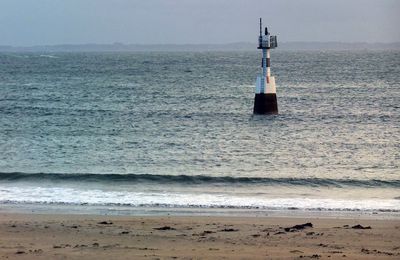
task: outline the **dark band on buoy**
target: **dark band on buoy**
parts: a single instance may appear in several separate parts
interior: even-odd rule
[[[254,108],[253,113],[256,114],[278,114],[278,110],[277,97],[275,93],[258,93],[260,94],[255,94],[254,104]]]

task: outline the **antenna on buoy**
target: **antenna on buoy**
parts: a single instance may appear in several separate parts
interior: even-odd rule
[[[260,35],[258,41],[258,49],[262,49],[262,64],[261,62],[262,71],[261,75],[257,75],[256,85],[254,105],[253,114],[277,114],[278,112],[277,99],[276,95],[275,78],[270,75],[270,49],[273,49],[277,47],[277,36],[273,36],[269,34],[267,27],[265,29],[264,36],[262,33],[262,20],[260,17]]]

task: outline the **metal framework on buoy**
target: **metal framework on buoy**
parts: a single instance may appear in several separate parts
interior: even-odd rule
[[[278,110],[275,81],[275,77],[271,76],[270,65],[270,49],[274,49],[278,46],[277,41],[277,36],[272,36],[268,31],[267,27],[265,27],[264,36],[262,28],[262,20],[260,17],[260,34],[258,40],[258,49],[262,49],[262,60],[261,64],[262,70],[262,74],[257,76],[256,85],[254,107],[253,114],[277,114]]]

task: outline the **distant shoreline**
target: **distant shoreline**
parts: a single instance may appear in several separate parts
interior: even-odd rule
[[[217,44],[154,44],[150,45],[142,44],[125,44],[121,43],[107,44],[67,44],[49,45],[27,46],[16,46],[0,45],[0,52],[135,52],[158,51],[174,51],[178,52],[187,51],[247,51],[256,50],[256,43],[240,42],[239,43]],[[337,42],[283,42],[279,44],[279,50],[400,50],[400,42],[386,43],[367,43],[357,42],[353,43]]]

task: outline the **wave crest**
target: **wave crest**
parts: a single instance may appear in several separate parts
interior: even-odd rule
[[[186,184],[197,185],[216,184],[271,185],[298,186],[321,187],[343,187],[347,186],[362,187],[388,187],[395,188],[400,187],[400,180],[382,180],[372,179],[368,180],[346,179],[301,178],[280,178],[246,177],[217,176],[197,175],[164,175],[142,174],[105,174],[83,173],[34,173],[12,172],[0,172],[0,181],[50,181],[87,182],[119,182],[132,183],[151,182],[161,184]]]

